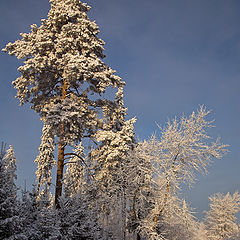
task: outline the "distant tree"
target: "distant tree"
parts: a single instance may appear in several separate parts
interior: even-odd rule
[[[205,224],[202,222],[198,222],[197,227],[194,238],[192,239],[195,240],[209,240],[209,238],[207,236],[207,232]]]
[[[81,142],[82,138],[87,137],[92,139],[97,130],[102,128],[106,115],[111,115],[112,109],[117,104],[112,100],[107,100],[103,98],[103,94],[107,89],[118,88],[122,88],[125,83],[117,76],[112,69],[102,62],[104,42],[97,37],[99,29],[96,23],[89,20],[87,13],[90,9],[90,7],[78,0],[50,0],[51,8],[48,15],[48,19],[43,19],[40,28],[35,25],[31,25],[31,33],[25,34],[21,34],[22,38],[13,43],[9,43],[3,51],[8,51],[9,55],[14,55],[20,59],[24,59],[24,65],[18,68],[21,74],[13,83],[17,91],[17,96],[22,104],[30,101],[32,109],[39,113],[45,125],[50,126],[51,136],[58,136],[58,154],[55,201],[58,206],[58,199],[62,192],[63,171],[65,154],[65,147],[68,145],[72,146],[77,143]],[[45,163],[47,173],[41,173],[46,180],[52,164]]]
[[[6,143],[2,142],[1,144],[0,157],[1,162],[6,153]]]
[[[16,160],[13,148],[11,145],[5,154],[4,146],[2,144],[2,148],[0,162],[0,178],[1,182],[0,187],[0,239],[10,238],[15,235],[19,228],[19,218],[18,213],[19,203],[17,199],[17,188],[15,182],[17,178],[16,173]]]
[[[237,223],[237,219],[236,215],[240,210],[240,196],[238,192],[235,192],[232,196],[229,192],[225,195],[218,193],[209,197],[210,203],[210,210],[206,214],[206,220],[207,234],[210,240],[215,239],[223,240],[232,239],[239,239],[239,227]]]

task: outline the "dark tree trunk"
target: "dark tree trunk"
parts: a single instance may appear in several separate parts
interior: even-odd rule
[[[56,182],[55,201],[56,208],[59,208],[59,198],[62,194],[62,181],[63,177],[64,161],[64,154],[65,144],[63,139],[65,132],[65,127],[64,123],[61,123],[61,127],[59,141],[58,152],[57,171]],[[62,91],[62,99],[65,99],[66,97],[67,88],[66,86],[66,82],[67,81],[63,80]]]
[[[136,240],[141,240],[141,238],[139,233],[137,233],[137,237]]]

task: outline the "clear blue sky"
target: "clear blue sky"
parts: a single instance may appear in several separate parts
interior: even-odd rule
[[[149,137],[153,132],[157,132],[156,121],[162,126],[167,120],[184,113],[189,114],[198,108],[199,104],[203,104],[212,111],[211,115],[215,122],[216,127],[210,132],[214,137],[221,136],[222,142],[230,145],[228,154],[221,160],[216,160],[209,169],[209,175],[204,177],[198,176],[197,182],[191,190],[186,190],[186,197],[197,211],[201,211],[207,208],[209,194],[216,192],[240,191],[240,104],[240,14],[240,0],[201,0],[197,1],[187,0],[92,0],[86,2],[92,6],[90,14],[91,20],[95,19],[101,30],[100,36],[106,43],[105,50],[106,57],[105,62],[117,70],[117,74],[122,77],[127,84],[125,90],[125,103],[128,108],[129,118],[134,116],[138,119],[135,130],[136,136],[142,139]],[[30,187],[34,179],[35,164],[33,162],[38,152],[41,133],[41,125],[38,115],[30,109],[29,105],[19,107],[18,99],[13,99],[16,93],[11,83],[18,75],[17,68],[20,64],[15,57],[11,57],[4,53],[0,53],[0,107],[1,111],[0,124],[0,139],[14,146],[18,162],[18,184],[22,186],[25,178]],[[12,42],[20,38],[19,32],[29,32],[30,25],[34,23],[40,25],[40,18],[46,18],[50,6],[48,0],[1,0],[0,5],[0,46],[1,50],[10,40]]]

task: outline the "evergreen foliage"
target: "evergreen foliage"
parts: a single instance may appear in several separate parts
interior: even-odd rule
[[[106,124],[117,125],[119,112],[118,107],[120,99],[118,95],[122,93],[122,89],[125,84],[120,77],[113,74],[116,72],[106,65],[101,59],[105,57],[103,53],[103,49],[104,42],[96,35],[100,32],[97,24],[88,18],[87,13],[90,9],[88,5],[78,0],[50,0],[51,8],[46,19],[42,19],[42,23],[38,28],[35,24],[31,26],[31,32],[22,34],[22,39],[13,43],[9,43],[3,51],[8,51],[9,55],[14,55],[19,59],[24,59],[24,65],[18,68],[21,74],[13,83],[17,91],[17,96],[22,104],[30,102],[33,109],[40,114],[41,118],[44,123],[42,142],[40,148],[40,154],[36,161],[38,164],[37,176],[39,180],[38,190],[46,184],[49,186],[51,179],[51,170],[55,163],[55,161],[51,155],[54,148],[54,138],[59,137],[57,142],[59,145],[58,166],[56,184],[56,201],[62,191],[63,169],[65,153],[64,150],[67,145],[73,146],[80,143],[84,137],[93,138],[95,133],[100,129],[106,129]],[[102,95],[109,89],[117,89],[116,100],[106,99]],[[52,137],[50,145],[48,147],[48,140],[45,136]]]
[[[238,192],[235,192],[232,196],[229,192],[225,195],[218,193],[214,195],[209,197],[210,201],[210,210],[206,214],[206,224],[209,238],[214,240],[217,239],[225,240],[230,238],[233,239],[238,236],[238,240],[240,232],[239,226],[237,223],[237,219],[236,215],[240,210],[240,196]]]
[[[97,220],[96,209],[93,208],[89,200],[86,196],[80,194],[76,194],[70,198],[61,198],[61,207],[58,212],[60,220],[60,230],[62,239],[83,240],[105,240],[102,236],[102,230],[99,225]]]
[[[15,235],[19,228],[19,220],[18,211],[19,203],[17,199],[17,188],[15,182],[17,178],[16,171],[16,160],[14,151],[12,146],[5,152],[3,148],[1,152],[0,165],[0,177],[1,181],[0,188],[0,239],[5,239],[10,238]]]

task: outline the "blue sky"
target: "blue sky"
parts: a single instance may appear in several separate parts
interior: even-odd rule
[[[240,191],[240,152],[239,148],[240,124],[240,96],[239,92],[240,86],[240,26],[240,2],[236,0],[203,0],[199,1],[185,0],[117,0],[90,0],[86,2],[92,6],[90,14],[91,19],[96,21],[100,28],[100,36],[106,43],[105,47],[106,63],[116,70],[127,84],[125,88],[125,103],[130,117],[137,116],[137,121],[135,131],[138,138],[143,139],[148,138],[154,132],[158,133],[156,122],[161,125],[175,116],[181,116],[183,112],[189,114],[203,104],[212,111],[211,118],[215,120],[216,127],[210,131],[213,137],[221,137],[223,143],[229,144],[229,153],[225,155],[223,159],[214,161],[207,176],[198,176],[196,183],[191,190],[185,189],[186,196],[196,210],[200,212],[207,209],[209,195],[216,192]],[[19,102],[14,97],[16,93],[10,83],[18,77],[17,67],[21,64],[15,57],[9,56],[5,53],[0,53],[0,107],[1,111],[0,124],[0,139],[14,146],[18,162],[18,184],[23,186],[25,178],[30,188],[34,178],[35,165],[33,161],[37,154],[41,133],[41,124],[38,115],[30,109],[29,105],[19,107]],[[20,38],[19,32],[29,32],[30,25],[34,23],[40,25],[40,18],[46,18],[50,6],[48,0],[9,0],[0,2],[1,13],[0,18],[0,48]]]

